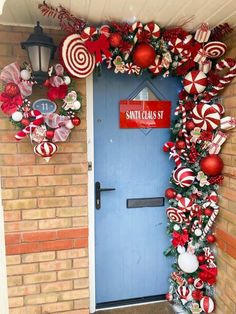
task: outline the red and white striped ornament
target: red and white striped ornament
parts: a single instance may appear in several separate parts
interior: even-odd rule
[[[204,287],[204,283],[200,278],[196,278],[194,281],[194,287],[197,289],[202,289]]]
[[[166,209],[166,213],[169,219],[173,222],[180,223],[187,222],[187,219],[184,213],[180,210],[176,208],[170,207]]]
[[[157,55],[153,64],[148,67],[150,68],[148,68],[150,72],[151,72],[155,75],[157,75],[162,71],[163,67],[161,57],[160,55]]]
[[[99,30],[100,34],[102,34],[106,36],[107,38],[110,37],[111,31],[110,26],[108,25],[102,25]]]
[[[214,41],[206,44],[203,49],[204,49],[207,54],[208,57],[212,59],[215,59],[220,57],[225,54],[227,47],[224,43],[218,41]]]
[[[84,41],[90,40],[95,34],[96,36],[98,32],[97,31],[96,27],[87,27],[82,31],[81,35],[81,39]]]
[[[34,153],[42,157],[47,162],[49,162],[50,159],[55,152],[56,154],[57,149],[57,145],[49,141],[43,141],[34,147]]]
[[[218,103],[215,103],[211,105],[212,107],[216,109],[219,113],[221,115],[223,115],[225,112],[224,106]]]
[[[190,168],[182,167],[183,166],[179,167],[175,170],[174,170],[173,174],[173,178],[176,184],[183,188],[191,186],[195,179],[195,176],[193,171]]]
[[[189,300],[191,296],[191,292],[189,288],[186,286],[179,286],[177,289],[177,294],[178,294],[180,298],[182,303],[184,304]]]
[[[192,114],[192,119],[194,123],[197,127],[199,127],[204,130],[211,131],[215,129],[219,126],[220,122],[220,115],[218,111],[213,106],[206,104],[199,104],[194,107]]]
[[[29,117],[31,117],[35,118],[35,120],[31,122],[30,123],[30,124],[16,134],[15,137],[16,140],[21,140],[29,134],[30,134],[39,126],[44,122],[44,117],[40,111],[38,110],[31,110],[29,113]]]
[[[181,54],[184,49],[183,42],[180,38],[176,38],[175,40],[171,41],[168,42],[168,44],[170,47],[171,52],[175,54]]]
[[[200,301],[200,305],[202,310],[206,313],[211,313],[213,312],[215,308],[215,304],[212,298],[208,296],[204,296]]]
[[[203,92],[207,85],[207,77],[202,71],[198,70],[194,70],[190,72],[184,77],[183,84],[185,91],[189,93],[190,94],[199,94],[202,92]]]
[[[178,202],[178,208],[183,211],[186,212],[186,211],[190,211],[192,207],[193,203],[194,202],[190,199],[186,197],[181,197]]]
[[[150,33],[153,38],[156,39],[160,37],[160,27],[156,24],[153,22],[149,22],[149,23],[145,25],[144,30],[145,30],[149,33]]]
[[[198,42],[200,43],[207,42],[210,36],[211,32],[209,28],[209,27],[208,23],[202,23],[198,28],[195,34],[194,39]]]
[[[72,76],[76,78],[85,78],[90,75],[93,71],[96,63],[95,59],[95,55],[90,54],[83,42],[78,34],[73,34],[66,37],[62,43],[60,51],[61,55],[62,62],[64,65],[68,73]]]

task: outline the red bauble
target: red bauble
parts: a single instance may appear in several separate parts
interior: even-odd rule
[[[30,124],[30,120],[26,118],[24,118],[20,121],[23,126],[28,126]]]
[[[142,68],[147,68],[154,63],[154,62],[156,55],[155,49],[150,45],[146,43],[140,43],[135,47],[132,55],[133,61],[136,65]]]
[[[47,130],[46,132],[46,136],[48,139],[52,139],[54,136],[54,131],[52,130]]]
[[[194,282],[194,278],[193,277],[189,277],[187,280],[188,284],[193,284]]]
[[[80,118],[76,117],[73,117],[72,120],[73,125],[75,126],[79,126],[81,122]]]
[[[205,260],[205,256],[203,255],[198,255],[197,258],[199,262],[199,263],[203,263]]]
[[[176,189],[171,188],[167,188],[169,189],[166,189],[165,194],[166,198],[170,199],[175,198],[177,194],[175,190]]]
[[[112,33],[109,38],[110,45],[115,48],[118,47],[120,47],[122,43],[122,35],[121,37],[120,33]]]
[[[186,129],[189,131],[193,130],[195,127],[195,125],[193,121],[192,120],[188,120],[186,123]]]
[[[209,234],[209,236],[208,234],[206,238],[207,242],[212,243],[214,243],[216,240],[215,236],[211,234]]]
[[[176,148],[180,150],[185,149],[186,146],[185,141],[181,140],[178,140],[176,143]]]
[[[180,138],[184,136],[184,134],[183,130],[180,130],[178,133],[178,137],[180,137]]]
[[[173,300],[173,295],[170,293],[166,293],[166,300],[171,301]]]
[[[221,174],[222,170],[223,170],[224,164],[222,160],[218,155],[212,154],[213,155],[208,155],[205,157],[201,159],[200,164],[201,170],[207,175],[212,176],[216,176],[220,174]]]
[[[21,93],[20,92],[20,91],[18,86],[14,83],[7,83],[4,90],[5,94],[8,94],[6,95],[12,98]]]
[[[213,212],[214,211],[210,208],[206,208],[204,211],[204,215],[209,216],[211,216]]]

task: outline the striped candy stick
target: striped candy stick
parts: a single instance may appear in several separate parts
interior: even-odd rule
[[[19,141],[20,140],[21,140],[29,134],[33,132],[35,128],[36,128],[41,125],[44,121],[44,117],[43,116],[39,110],[31,110],[29,113],[29,117],[35,117],[35,120],[33,121],[27,126],[22,130],[20,131],[15,135],[15,139]]]
[[[138,40],[138,36],[141,32],[143,29],[143,24],[140,22],[139,21],[135,22],[132,26],[132,30],[133,32],[137,30],[137,31],[133,39],[133,44],[130,48],[128,52],[125,54],[124,58],[126,61],[129,57],[134,47]]]
[[[212,227],[217,216],[219,212],[219,209],[214,209],[214,210],[208,222],[203,231],[202,235],[199,240],[202,241],[203,241],[205,237],[209,231]]]
[[[163,150],[166,152],[170,151],[170,157],[174,157],[173,158],[177,167],[180,167],[182,165],[180,157],[176,150],[175,144],[172,142],[166,142],[163,147]]]
[[[183,130],[182,130],[184,137],[187,149],[190,149],[191,145],[190,140],[190,138],[186,129],[187,117],[186,110],[184,106],[182,104],[178,106],[175,111],[175,115],[177,115],[181,110],[182,116]],[[183,154],[186,160],[190,159],[188,157],[187,151],[186,153],[185,149],[183,150],[181,150],[181,154]]]

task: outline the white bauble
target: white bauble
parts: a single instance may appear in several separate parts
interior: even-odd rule
[[[18,122],[22,120],[23,116],[23,114],[21,112],[17,111],[12,114],[12,119],[16,122]]]
[[[200,237],[202,234],[202,230],[198,228],[198,229],[195,230],[194,233],[197,237]]]
[[[177,250],[177,251],[179,254],[183,254],[185,251],[185,247],[180,245],[178,245]]]
[[[66,122],[65,120],[65,124],[66,128],[71,129],[75,128],[74,127],[74,125],[71,120],[67,120]]]
[[[64,82],[67,86],[68,85],[71,83],[71,78],[68,76],[64,76]]]
[[[173,228],[175,231],[179,231],[180,230],[180,226],[177,224],[176,223],[173,227]]]
[[[27,70],[25,69],[21,71],[20,74],[21,78],[24,80],[29,80],[31,77],[31,73]]]
[[[73,110],[79,110],[81,106],[81,103],[79,101],[75,101],[73,104]]]
[[[197,259],[196,255],[186,252],[181,254],[180,254],[178,258],[178,264],[181,270],[185,272],[186,273],[191,273],[195,272],[198,268],[199,267],[199,263]]]

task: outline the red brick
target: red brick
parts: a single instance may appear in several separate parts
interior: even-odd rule
[[[32,232],[22,233],[22,242],[38,242],[51,240],[55,240],[57,238],[57,234],[56,231],[41,231],[37,232]]]
[[[87,248],[88,246],[88,239],[84,238],[85,239],[79,239],[75,240],[74,245],[75,248]]]
[[[58,238],[75,238],[73,239],[79,238],[83,238],[88,237],[88,228],[82,228],[78,229],[68,229],[58,230]]]
[[[13,244],[20,243],[21,239],[21,234],[17,233],[19,234],[6,234],[5,239],[5,241],[6,245],[11,244]]]
[[[236,248],[236,237],[235,237],[224,231],[218,228],[216,230],[216,236],[222,240],[227,244],[228,244],[234,248]]]
[[[58,250],[70,249],[73,248],[73,241],[71,240],[57,240],[55,241],[44,242],[40,243],[40,245],[41,251],[45,251]]]
[[[25,243],[21,244],[13,245],[8,245],[6,248],[6,254],[9,255],[14,255],[28,253],[35,253],[40,251],[40,248],[38,243]]]

